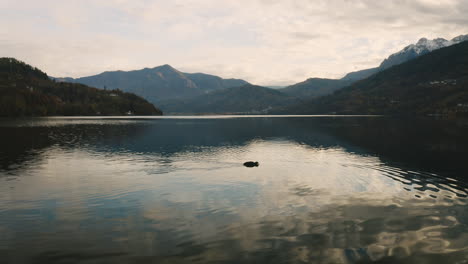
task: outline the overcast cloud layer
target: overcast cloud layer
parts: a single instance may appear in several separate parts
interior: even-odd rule
[[[221,0],[55,0],[0,0],[0,56],[15,57],[40,68],[52,76],[65,76],[78,77],[91,75],[110,70],[130,70],[169,64],[180,70],[188,72],[204,72],[226,77],[242,78],[254,83],[264,85],[280,85],[298,82],[310,77],[340,77],[348,72],[376,66],[387,56],[422,37],[432,38],[443,37],[448,39],[461,34],[468,34],[468,0]]]

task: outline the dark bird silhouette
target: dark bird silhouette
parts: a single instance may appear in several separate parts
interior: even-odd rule
[[[243,165],[246,167],[258,167],[259,165],[259,163],[258,162],[248,161],[249,162],[245,162]]]

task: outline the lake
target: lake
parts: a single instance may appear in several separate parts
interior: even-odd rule
[[[229,116],[225,117],[166,117],[62,118],[0,119],[0,263],[372,263],[468,263],[468,120],[400,119],[383,117],[275,116]],[[249,168],[242,166],[245,161],[259,161],[259,167]]]

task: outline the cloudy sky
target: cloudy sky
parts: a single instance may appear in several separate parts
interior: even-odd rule
[[[0,0],[0,57],[15,57],[42,69],[52,76],[65,76],[78,77],[91,75],[110,70],[130,70],[167,64],[185,72],[203,72],[221,76],[241,78],[260,85],[282,85],[298,82],[310,77],[340,77],[348,72],[378,65],[382,59],[423,37],[432,38],[440,37],[451,38],[461,34],[468,34],[468,0],[163,0]]]

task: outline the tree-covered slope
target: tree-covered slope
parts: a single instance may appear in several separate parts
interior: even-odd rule
[[[342,80],[351,80],[356,81],[364,79],[380,71],[382,71],[396,65],[401,64],[438,49],[446,47],[460,43],[468,40],[468,35],[461,35],[449,40],[447,40],[442,38],[438,38],[430,40],[425,38],[421,38],[417,43],[409,45],[404,48],[396,53],[392,54],[388,57],[377,67],[358,71],[349,73],[344,77],[343,76]]]
[[[167,113],[198,113],[196,114],[206,113],[227,114],[240,113],[247,114],[245,113],[257,114],[264,113],[273,108],[297,103],[298,99],[292,97],[273,89],[252,85],[244,85],[244,86],[225,89],[211,92],[191,99],[173,100],[161,102],[160,106],[163,111]]]
[[[0,116],[36,116],[59,115],[122,115],[126,114],[145,115],[160,115],[163,113],[147,101],[140,97],[130,93],[126,93],[119,90],[106,91],[90,87],[80,84],[76,84],[52,81],[46,74],[38,69],[12,58],[0,58]]]
[[[468,40],[468,35],[461,35],[450,40],[440,38],[429,40],[425,38],[421,38],[418,42],[407,46],[398,52],[392,54],[384,60],[382,62],[378,67],[351,72],[347,74],[341,79],[337,80],[333,79],[326,79],[312,78],[300,83],[290,86],[282,90],[286,93],[299,97],[314,97],[328,95],[339,89],[349,85],[354,82],[365,79],[379,72],[399,64],[406,62],[433,51],[442,48],[457,44]]]
[[[346,114],[440,114],[448,115],[453,114],[465,114],[468,110],[468,41],[434,51],[402,64],[394,66],[340,90],[331,95],[315,99],[287,108],[276,111],[283,113],[319,114],[329,113]]]

